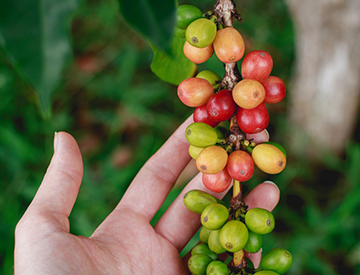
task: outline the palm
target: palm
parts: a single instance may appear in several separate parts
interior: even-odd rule
[[[80,152],[74,139],[66,133],[59,133],[55,153],[45,177],[33,201],[16,227],[15,263],[15,274],[187,274],[186,268],[178,254],[198,229],[200,224],[198,215],[187,210],[182,201],[183,194],[191,189],[204,189],[200,176],[195,177],[185,188],[160,219],[154,228],[149,223],[166,198],[176,179],[189,161],[187,149],[188,145],[183,134],[184,130],[191,121],[189,118],[166,143],[144,166],[134,180],[118,205],[114,210],[95,231],[90,238],[70,234],[68,217],[75,202],[82,177],[82,164]],[[261,184],[252,191],[246,199],[247,204],[253,207],[261,207],[271,210],[276,206],[279,198],[278,189],[270,184]],[[221,198],[226,192],[212,195]],[[167,160],[176,159],[175,163]]]

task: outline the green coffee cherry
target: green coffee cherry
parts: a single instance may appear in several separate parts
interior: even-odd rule
[[[204,254],[208,256],[214,260],[218,259],[217,258],[217,254],[211,251],[207,245],[205,244],[199,244],[195,246],[194,246],[192,250],[191,251],[191,255],[202,254]]]
[[[186,32],[186,39],[190,45],[200,48],[203,48],[209,46],[214,40],[216,35],[217,29],[216,24],[212,21],[208,19],[204,18],[201,18],[194,21],[187,27]]]
[[[191,272],[198,275],[206,275],[206,269],[209,264],[213,261],[209,256],[202,254],[197,254],[191,256],[188,261],[188,265],[190,272]]]
[[[250,230],[258,234],[265,234],[269,233],[273,230],[275,226],[275,222],[274,217],[271,212],[265,209],[259,208],[253,208],[249,210],[248,210],[245,216],[245,221],[246,225],[249,229]]]
[[[218,138],[215,129],[208,125],[208,124],[200,122],[197,122],[190,124],[187,128],[185,132],[186,137],[188,141],[192,146],[204,148],[216,144]]]
[[[209,236],[212,231],[212,230],[207,229],[206,227],[202,227],[199,234],[200,241],[205,244],[209,244],[208,243]]]
[[[201,214],[206,207],[212,204],[213,204],[217,203],[217,199],[212,196],[204,191],[195,189],[188,191],[183,197],[183,201],[186,207],[191,211],[198,214]]]
[[[263,240],[262,235],[255,233],[249,230],[249,235],[248,240],[244,248],[247,252],[251,253],[255,253],[259,251],[262,246],[262,244]]]
[[[208,243],[209,249],[213,252],[217,254],[221,254],[225,252],[226,252],[226,248],[225,250],[220,243],[219,237],[220,233],[220,228],[219,230],[215,230],[211,231],[211,232],[208,239]]]
[[[202,13],[201,10],[196,7],[192,5],[182,5],[177,8],[176,13],[176,26],[177,28],[185,30],[191,22],[192,22],[202,17]]]
[[[196,160],[197,157],[203,149],[204,149],[206,148],[197,147],[190,145],[189,148],[189,153],[192,158]]]
[[[208,81],[212,86],[215,89],[219,88],[220,84],[220,83],[222,80],[222,78],[216,73],[212,71],[208,70],[204,70],[200,72],[196,75],[196,78],[202,78]]]
[[[282,274],[288,271],[290,268],[292,264],[293,259],[291,254],[288,250],[281,248],[273,248],[264,255],[261,260],[260,265],[263,269],[267,270],[271,270],[277,272],[278,274]]]
[[[212,261],[208,266],[206,271],[206,275],[228,275],[229,273],[229,271],[227,266],[224,262],[220,261]]]
[[[232,252],[236,252],[242,249],[243,249],[247,242],[249,233],[247,228],[243,222],[236,220],[232,220],[228,222],[221,228],[219,238],[221,244],[227,251]]]
[[[224,205],[220,204],[214,204],[207,206],[203,211],[201,215],[201,221],[202,225],[208,229],[212,230],[216,230],[221,228],[225,223],[229,217],[229,213],[227,209]]]
[[[273,271],[267,270],[261,270],[263,271],[259,271],[254,274],[255,275],[279,275],[279,274]]]
[[[174,35],[175,35],[180,38],[185,38],[185,30],[177,28],[176,26],[174,29]]]

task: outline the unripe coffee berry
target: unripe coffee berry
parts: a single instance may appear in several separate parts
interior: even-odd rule
[[[229,274],[229,271],[227,266],[224,262],[220,261],[212,261],[208,266],[206,272],[207,275],[225,275]]]
[[[183,201],[185,206],[191,211],[198,214],[201,214],[206,207],[212,204],[218,203],[218,200],[209,194],[201,190],[198,190],[194,189],[189,191],[183,196]]]
[[[263,270],[259,271],[253,274],[256,275],[279,275],[279,274],[273,271],[269,270]]]
[[[190,45],[200,48],[203,48],[208,46],[211,45],[215,38],[217,30],[216,24],[212,21],[208,19],[204,18],[201,18],[194,21],[187,27],[186,32],[186,39]]]
[[[236,220],[232,220],[228,222],[221,228],[219,238],[221,244],[227,251],[232,252],[236,252],[242,249],[243,249],[247,242],[248,238],[248,230],[245,224],[240,221]]]
[[[176,10],[176,26],[177,28],[185,30],[187,28],[189,24],[198,19],[202,17],[202,13],[200,9],[192,5],[180,5]]]
[[[251,253],[255,253],[259,251],[262,246],[262,244],[263,240],[262,235],[255,233],[249,230],[249,235],[248,240],[244,248],[247,252]]]
[[[203,148],[208,146],[215,145],[218,139],[216,131],[212,127],[205,123],[200,122],[196,122],[189,125],[186,130],[185,133],[187,139],[190,144],[196,147],[201,147]]]
[[[209,244],[208,243],[209,236],[212,231],[212,230],[207,229],[206,227],[202,227],[199,234],[200,241],[205,244]]]
[[[219,230],[213,230],[209,235],[208,241],[208,245],[210,250],[217,254],[221,254],[227,251],[226,250],[225,247],[224,249],[220,242],[219,237],[221,229],[217,229]]]
[[[207,266],[213,261],[208,255],[202,254],[195,254],[197,255],[193,255],[189,258],[188,263],[189,270],[194,274],[205,275]]]
[[[205,244],[199,244],[195,246],[194,246],[192,250],[191,251],[191,255],[202,254],[208,255],[208,256],[214,260],[218,259],[217,258],[217,254],[211,251],[207,245]]]
[[[201,215],[201,221],[202,225],[208,229],[212,230],[216,230],[221,228],[227,220],[229,216],[229,213],[227,209],[224,205],[218,204],[213,204],[205,208]]]
[[[291,254],[288,250],[281,248],[273,248],[264,255],[261,260],[260,264],[262,268],[267,270],[271,270],[278,273],[278,274],[282,274],[288,271],[290,268],[292,264],[293,259]]]
[[[265,209],[259,208],[253,208],[249,210],[248,210],[245,215],[245,223],[248,228],[252,231],[258,234],[267,234],[271,232],[274,228],[275,226],[275,222],[274,217],[271,212]]]

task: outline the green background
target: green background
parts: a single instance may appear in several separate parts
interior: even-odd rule
[[[89,0],[81,3],[74,13],[71,28],[73,61],[69,60],[61,74],[61,81],[52,96],[52,118],[45,121],[40,114],[35,93],[4,55],[0,55],[0,208],[0,273],[13,274],[14,228],[35,194],[49,163],[53,150],[54,131],[67,131],[77,139],[83,155],[84,167],[84,178],[77,201],[70,217],[71,233],[89,236],[116,205],[134,176],[145,162],[193,111],[180,102],[176,94],[176,86],[163,82],[151,72],[150,67],[153,55],[151,48],[144,38],[128,26],[120,15],[117,0]],[[251,180],[244,187],[247,192],[263,180],[271,179],[281,188],[281,201],[273,212],[276,219],[275,231],[264,237],[264,252],[274,247],[285,247],[294,255],[294,265],[287,274],[360,274],[359,212],[360,172],[360,147],[356,133],[347,143],[347,149],[341,157],[325,152],[321,162],[315,163],[303,155],[288,151],[288,166],[280,175],[268,176],[257,169]],[[242,15],[243,23],[234,24],[244,37],[247,50],[266,50],[272,55],[274,62],[273,75],[281,77],[289,86],[295,54],[294,49],[295,32],[284,1],[247,0],[236,2],[238,10]],[[287,149],[291,126],[288,120],[288,108],[285,101],[269,107],[271,140],[280,143]],[[153,223],[177,195],[192,174],[190,172],[183,176],[156,217]],[[198,66],[198,70],[211,69],[222,75],[224,71],[221,63],[214,57],[202,65]],[[185,3],[195,4],[204,12],[212,9],[215,1],[203,0]],[[189,246],[196,242],[196,237]]]

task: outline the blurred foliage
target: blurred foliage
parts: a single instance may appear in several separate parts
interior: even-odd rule
[[[150,46],[135,32],[127,27],[120,15],[118,2],[114,0],[87,0],[78,9],[72,22],[73,51],[74,59],[62,73],[61,86],[53,93],[53,118],[47,121],[42,119],[36,105],[37,100],[34,91],[22,79],[4,57],[0,55],[0,182],[2,193],[0,200],[0,230],[2,237],[0,244],[0,274],[13,274],[14,227],[31,201],[42,179],[53,152],[52,144],[54,131],[67,131],[77,139],[83,155],[84,167],[84,177],[78,198],[70,217],[71,233],[89,236],[116,205],[139,169],[192,111],[178,100],[175,87],[160,80],[151,72],[150,67],[153,56]],[[247,192],[264,180],[272,180],[278,184],[281,190],[281,201],[274,211],[276,226],[274,232],[264,237],[264,251],[279,246],[289,249],[294,254],[294,263],[288,274],[360,274],[359,211],[360,172],[358,168],[360,161],[360,145],[355,138],[348,142],[347,151],[340,157],[322,151],[324,162],[315,164],[303,155],[296,155],[288,150],[288,166],[280,175],[268,176],[257,169],[253,178],[243,186]],[[273,74],[282,78],[288,86],[294,55],[294,31],[284,1],[245,0],[236,2],[244,23],[235,23],[236,28],[243,34],[248,51],[256,49],[269,51],[274,60]],[[270,119],[269,131],[272,141],[280,143],[286,150],[291,129],[287,119],[286,101],[269,107]],[[188,169],[174,189],[151,223],[154,224],[193,174],[193,169]],[[213,56],[208,62],[198,66],[198,70],[211,69],[223,76],[223,65]],[[179,0],[180,4],[195,4],[204,12],[212,9],[215,0],[203,0],[190,3]],[[191,244],[198,240],[196,235]]]
[[[18,71],[29,83],[34,89],[37,94],[39,106],[44,117],[49,118],[51,115],[51,95],[57,84],[66,61],[71,52],[69,25],[69,18],[72,12],[76,10],[78,6],[78,0],[66,0],[62,1],[50,0],[46,2],[37,0],[30,0],[25,2],[20,0],[0,2],[0,45],[6,53],[8,59]]]
[[[175,19],[176,1],[170,1],[154,0],[150,1],[138,0],[131,1],[125,0],[118,0],[121,14],[129,25],[147,38],[151,40],[154,45],[163,50],[169,52],[171,42],[170,38],[172,35],[175,24]]]

